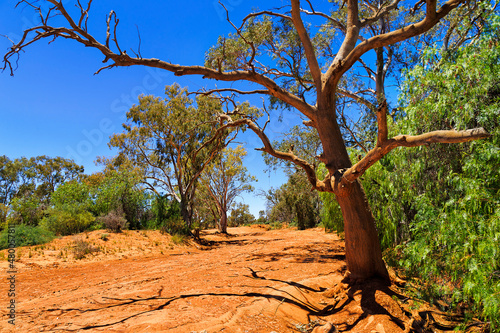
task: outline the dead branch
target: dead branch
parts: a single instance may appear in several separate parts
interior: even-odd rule
[[[344,24],[337,20],[324,13],[315,11],[311,6],[311,11],[308,11],[302,8],[300,9],[302,13],[304,13],[308,15],[314,15],[322,17],[326,19],[332,23],[332,24],[338,28],[344,33],[346,32],[346,28]]]
[[[340,94],[344,96],[352,99],[361,104],[365,105],[368,109],[372,110],[376,109],[375,105],[366,99],[359,95],[359,94],[363,92],[367,92],[374,93],[374,91],[370,89],[369,90],[365,90],[361,92],[351,92],[344,89],[337,88],[337,92]]]
[[[247,63],[248,66],[254,70],[254,67],[253,62],[255,58],[256,54],[256,49],[254,43],[249,41],[245,38],[241,32],[241,28],[237,28],[232,22],[229,17],[229,12],[220,0],[219,0],[219,4],[223,7],[226,12],[226,19],[233,27],[236,31],[238,35],[246,44],[250,46],[252,51],[250,59]]]
[[[216,94],[226,92],[231,92],[236,93],[240,95],[259,94],[262,94],[269,95],[269,91],[267,90],[262,90],[244,91],[232,88],[215,88],[217,89],[213,89],[205,91],[201,91],[195,92],[195,94],[207,96],[214,94]]]

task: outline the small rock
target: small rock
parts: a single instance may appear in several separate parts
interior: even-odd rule
[[[338,331],[336,327],[331,323],[327,323],[324,325],[315,327],[312,332],[313,333],[337,333]]]

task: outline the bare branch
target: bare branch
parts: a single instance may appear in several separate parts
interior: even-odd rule
[[[310,119],[315,119],[316,108],[308,104],[301,98],[285,90],[270,78],[250,70],[240,70],[223,72],[202,66],[183,66],[170,63],[156,59],[147,59],[139,57],[132,57],[122,51],[118,43],[116,32],[116,27],[119,21],[116,16],[115,12],[111,11],[107,18],[107,27],[105,44],[101,44],[92,36],[75,22],[68,13],[61,2],[54,0],[46,0],[54,5],[54,9],[60,12],[69,24],[71,28],[55,28],[47,24],[28,29],[24,33],[23,38],[6,53],[4,57],[4,69],[9,67],[12,76],[14,68],[9,60],[13,56],[18,56],[23,49],[38,40],[49,37],[62,37],[68,39],[72,39],[88,47],[98,49],[105,57],[103,61],[105,63],[109,60],[113,60],[114,64],[105,66],[97,71],[96,74],[105,69],[116,67],[140,65],[162,69],[172,72],[177,76],[192,75],[200,75],[203,77],[227,82],[244,80],[257,83],[266,88],[269,94],[279,99],[297,109]],[[118,51],[116,53],[111,49],[110,40],[113,40]],[[27,35],[37,34],[29,39]]]
[[[141,42],[142,42],[140,33],[139,28],[136,24],[136,27],[139,41],[138,45],[138,49],[136,53],[133,49],[131,49],[134,54],[136,58],[142,59],[141,50]]]
[[[241,29],[248,19],[252,18],[253,17],[264,15],[267,15],[279,17],[291,21],[292,19],[291,17],[286,15],[274,12],[268,11],[259,11],[261,12],[252,13],[248,15],[242,20],[242,25],[240,26],[240,30]]]
[[[235,120],[233,121],[229,115],[225,114],[221,114],[219,117],[226,122],[222,128],[229,127],[238,127],[243,125],[246,126],[254,132],[261,140],[264,146],[263,148],[258,148],[257,150],[266,152],[272,156],[281,159],[292,162],[303,169],[306,173],[307,177],[313,188],[322,191],[326,191],[331,190],[330,182],[320,181],[317,179],[314,166],[306,161],[298,157],[291,152],[282,152],[274,149],[268,137],[258,125],[250,119],[246,118]]]
[[[253,61],[254,61],[256,54],[256,49],[254,43],[249,41],[245,38],[241,32],[241,27],[237,28],[231,21],[229,17],[229,12],[220,0],[219,0],[219,4],[223,7],[226,12],[226,19],[233,27],[237,32],[237,33],[244,42],[251,47],[252,51],[250,59],[247,63],[247,64],[250,68],[254,69]]]
[[[397,9],[398,4],[402,1],[400,0],[394,0],[393,2],[380,8],[377,8],[377,10],[376,14],[371,17],[365,19],[360,22],[361,27],[364,27],[369,25],[375,22],[386,15],[392,10]]]
[[[263,94],[268,95],[270,94],[268,90],[262,90],[244,91],[236,89],[230,88],[215,88],[217,89],[212,89],[207,91],[203,91],[195,92],[195,94],[202,95],[206,96],[218,93],[229,92],[231,92],[236,93],[241,95],[258,94]]]
[[[80,9],[81,13],[80,19],[77,26],[82,27],[82,22],[84,22],[84,24],[83,28],[86,32],[88,30],[88,26],[87,24],[89,16],[89,11],[93,0],[89,0],[87,4],[87,8],[85,10],[81,4],[80,0],[77,0],[78,8]]]
[[[308,15],[314,15],[322,17],[326,19],[332,23],[332,24],[338,28],[344,33],[346,32],[346,28],[344,24],[337,20],[324,13],[315,11],[311,6],[311,10],[313,11],[308,11],[304,9],[301,8],[301,12],[302,12]]]
[[[407,26],[397,30],[371,37],[367,40],[354,47],[354,41],[348,40],[347,36],[337,56],[330,66],[326,74],[328,83],[334,83],[364,54],[370,50],[390,45],[426,32],[434,26],[451,11],[460,5],[465,0],[449,0],[442,5],[440,9],[436,11],[436,0],[427,0],[426,16],[419,22]],[[351,9],[357,13],[357,8]]]
[[[358,178],[371,166],[378,161],[396,147],[413,147],[435,143],[459,143],[482,139],[492,136],[482,128],[476,128],[462,131],[448,130],[435,131],[413,136],[409,135],[399,135],[391,139],[385,141],[371,150],[356,164],[343,173],[342,181],[353,182]]]
[[[375,110],[376,109],[375,105],[359,95],[359,93],[355,93],[348,91],[347,90],[338,88],[337,92],[342,95],[352,99],[359,103],[364,105],[371,110]],[[370,92],[374,92],[371,89]]]

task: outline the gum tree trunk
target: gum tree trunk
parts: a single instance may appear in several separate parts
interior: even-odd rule
[[[221,216],[218,227],[219,227],[219,232],[222,233],[227,234],[227,211],[225,210],[221,210]]]
[[[351,183],[347,182],[341,182],[342,172],[352,165],[339,127],[335,115],[335,101],[328,97],[323,108],[320,104],[316,125],[323,147],[323,154],[321,158],[332,176],[336,179],[332,189],[336,196],[343,215],[345,235],[347,265],[352,280],[364,280],[376,277],[389,281],[389,275],[383,259],[374,217],[372,213],[363,188],[358,180]]]
[[[350,185],[349,196],[337,196],[337,200],[341,208],[344,220],[346,255],[349,270],[351,274],[350,278],[356,280],[362,280],[374,277],[379,277],[385,280],[389,280],[389,276],[383,259],[375,221],[364,192],[360,182],[356,181]]]

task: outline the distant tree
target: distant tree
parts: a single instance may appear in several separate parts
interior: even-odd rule
[[[120,154],[124,155],[135,166],[141,169],[145,185],[156,194],[161,189],[174,198],[180,203],[182,217],[188,228],[191,226],[195,193],[199,177],[204,169],[230,141],[234,139],[236,133],[226,129],[219,129],[219,122],[215,120],[217,115],[221,112],[221,105],[218,100],[198,95],[195,105],[193,100],[189,98],[185,89],[181,89],[177,84],[166,88],[166,98],[162,99],[151,96],[143,96],[139,98],[139,104],[134,106],[127,114],[127,118],[130,122],[123,125],[124,133],[112,135],[110,146],[118,148]]]
[[[267,223],[268,221],[265,210],[260,210],[259,212],[259,216],[257,220],[258,223],[263,224]]]
[[[209,228],[218,228],[220,221],[220,215],[219,210],[215,201],[210,196],[207,190],[203,186],[199,186],[197,192],[195,200],[195,208],[194,217],[195,223],[197,228],[201,230]]]
[[[319,213],[320,203],[317,192],[311,191],[310,184],[304,174],[298,170],[289,175],[288,181],[278,189],[269,191],[267,195],[271,208],[268,217],[271,222],[292,222],[296,223],[299,230],[314,227],[319,221]]]
[[[234,227],[251,224],[255,222],[255,217],[251,214],[249,209],[249,205],[238,202],[233,205],[228,221],[228,225],[231,227]]]
[[[16,194],[18,184],[17,184],[19,176],[18,174],[18,170],[15,165],[11,159],[4,155],[0,157],[0,203],[7,205],[10,201],[12,197]]]
[[[202,174],[200,181],[200,185],[206,193],[206,197],[215,204],[219,218],[218,227],[220,233],[227,233],[227,213],[233,202],[241,193],[254,190],[249,183],[256,180],[255,177],[248,175],[246,167],[243,166],[243,157],[247,154],[245,149],[241,146],[234,148],[227,147],[207,166]]]
[[[43,155],[34,158],[37,186],[36,191],[36,195],[44,201],[46,202],[50,201],[51,194],[56,190],[59,185],[71,180],[80,180],[84,172],[83,166],[77,165],[74,161],[60,157],[55,157],[53,158]]]
[[[78,165],[71,160],[66,159],[59,157],[52,158],[47,156],[41,156],[29,158],[24,157],[12,160],[4,156],[0,160],[0,182],[1,200],[10,206],[12,212],[11,216],[16,222],[31,225],[37,225],[43,216],[44,210],[48,208],[50,204],[51,197],[58,187],[68,181],[81,179],[84,171],[83,167]]]

